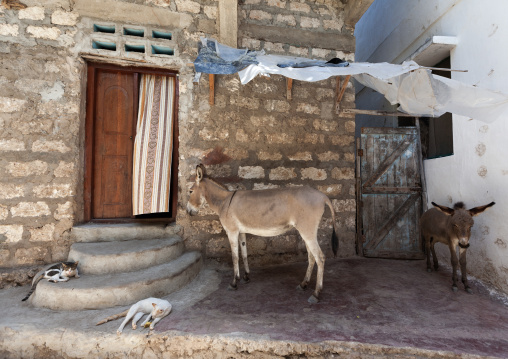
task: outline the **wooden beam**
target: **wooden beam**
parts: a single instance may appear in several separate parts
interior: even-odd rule
[[[341,113],[346,114],[360,114],[376,116],[386,116],[407,117],[417,117],[414,115],[408,114],[401,112],[396,112],[380,111],[372,110],[350,109],[345,109],[341,111]],[[427,117],[433,117],[431,116],[424,116]]]
[[[218,8],[219,12],[219,42],[230,47],[237,48],[238,34],[238,15],[237,10],[238,4],[238,0],[219,0]]]
[[[287,92],[286,97],[287,95],[287,100],[292,100],[292,91],[293,79],[289,78],[286,78],[286,82]]]
[[[215,79],[215,75],[213,74],[209,74],[209,104],[213,106],[214,104],[214,93]]]
[[[347,75],[341,88],[340,83],[340,78],[341,77],[337,76],[336,90],[338,94],[337,96],[336,107],[336,114],[339,114],[340,110],[340,103],[347,87],[347,85],[351,77],[351,75]]]

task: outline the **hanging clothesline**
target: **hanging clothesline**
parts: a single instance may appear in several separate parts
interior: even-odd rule
[[[238,73],[242,84],[246,84],[259,75],[281,75],[295,80],[315,82],[327,79],[333,76],[352,76],[360,83],[381,93],[393,105],[399,105],[400,111],[416,116],[438,117],[448,112],[489,123],[503,117],[508,117],[508,95],[503,93],[480,88],[440,76],[432,74],[429,68],[419,66],[415,61],[408,61],[401,64],[377,63],[353,63],[343,62],[335,65],[324,61],[297,57],[265,54],[264,51],[251,51],[231,48],[209,39],[202,38],[198,55],[194,63],[195,71],[211,74],[229,74]]]

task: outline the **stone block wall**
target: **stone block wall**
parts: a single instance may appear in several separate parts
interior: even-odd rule
[[[204,75],[196,84],[191,63],[197,54],[197,42],[201,36],[219,38],[218,1],[154,0],[104,0],[100,6],[88,0],[38,2],[34,0],[25,0],[26,9],[0,7],[0,267],[33,266],[66,259],[71,241],[69,233],[73,225],[81,223],[83,217],[84,136],[86,88],[86,61],[94,60],[121,65],[162,67],[179,71],[179,186],[177,223],[182,226],[187,248],[200,250],[208,258],[230,261],[229,243],[217,217],[206,208],[194,219],[184,212],[196,164],[204,163],[210,175],[231,189],[259,189],[288,186],[309,185],[322,191],[332,199],[340,229],[340,256],[354,255],[355,208],[354,169],[354,118],[338,117],[335,112],[336,86],[335,78],[314,83],[293,81],[292,100],[286,98],[286,79],[280,76],[258,77],[246,85],[241,85],[237,75],[216,76],[215,105],[210,105],[208,76]],[[271,53],[322,59],[337,57],[352,61],[354,52],[353,30],[343,26],[341,1],[327,0],[284,1],[262,0],[243,0],[238,3],[239,46]],[[248,237],[248,246],[255,264],[306,260],[305,248],[295,231],[272,239]],[[131,53],[122,50],[127,40],[120,32],[124,26],[169,31],[174,35],[169,45],[175,50],[173,56]],[[331,216],[326,212],[319,238],[326,254],[330,256]],[[97,38],[116,41],[119,47],[114,51],[93,48],[92,41]],[[93,24],[115,25],[115,34],[95,34]],[[354,92],[351,83],[340,106],[354,108]],[[137,41],[147,44],[154,39],[147,38]]]

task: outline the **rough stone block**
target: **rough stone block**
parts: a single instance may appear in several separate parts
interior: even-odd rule
[[[297,175],[294,168],[278,167],[271,170],[270,169],[269,178],[271,180],[288,180],[293,179],[297,177]]]
[[[272,19],[272,15],[270,13],[260,10],[251,10],[249,14],[249,18],[253,20],[260,20],[258,21],[266,20],[270,20]]]
[[[76,25],[79,14],[74,12],[69,12],[61,10],[56,10],[51,16],[51,23],[55,24],[56,25],[71,26],[75,26]]]
[[[7,173],[14,177],[24,177],[34,175],[40,176],[46,174],[48,171],[48,163],[38,160],[30,162],[9,162],[6,168]]]
[[[60,221],[63,220],[68,219],[72,219],[74,218],[74,214],[73,203],[69,201],[62,204],[58,204],[57,209],[55,212],[54,217],[55,219]]]
[[[312,154],[309,152],[299,152],[288,156],[289,160],[294,161],[311,161],[312,159]]]
[[[273,112],[273,111],[277,112],[281,112],[285,113],[289,111],[291,107],[291,106],[288,102],[279,100],[265,100],[264,103],[265,109],[269,112]]]
[[[72,149],[66,145],[63,141],[55,141],[35,140],[32,146],[32,151],[35,152],[55,152],[66,153],[68,152]]]
[[[332,170],[332,178],[340,180],[349,180],[354,179],[355,173],[354,168],[349,167],[337,168],[337,167]]]
[[[312,168],[306,168],[301,170],[301,173],[302,179],[309,179],[319,181],[324,180],[328,177],[327,176],[326,170],[310,167]]]
[[[278,122],[274,116],[265,116],[261,117],[257,116],[251,116],[250,121],[251,119],[252,124],[257,127],[264,127],[262,128],[271,127],[275,127],[278,123]]]
[[[61,34],[61,30],[55,27],[46,27],[28,26],[26,30],[27,33],[36,38],[51,40],[55,40],[58,39]]]
[[[26,100],[7,97],[0,97],[0,112],[9,113],[17,112],[21,110],[25,104]]]
[[[276,18],[276,21],[280,23],[282,23],[289,26],[296,26],[296,20],[294,16],[292,15],[286,15],[278,14]]]
[[[265,172],[263,167],[259,166],[240,166],[238,170],[238,175],[240,178],[249,179],[253,179],[264,178],[265,176]]]
[[[262,151],[258,153],[258,159],[261,160],[269,160],[276,161],[282,159],[282,154],[280,153],[271,153]]]
[[[204,128],[198,132],[201,139],[209,141],[212,141],[223,140],[229,137],[229,132],[225,129],[221,129],[213,130],[206,128]]]
[[[267,0],[267,5],[270,6],[275,7],[282,8],[282,9],[286,7],[286,1],[284,0]]]
[[[2,236],[5,238],[5,242],[8,243],[15,243],[21,241],[23,233],[23,229],[24,229],[22,225],[0,225],[0,239]]]
[[[289,51],[290,53],[295,55],[304,57],[308,56],[309,52],[308,48],[304,48],[292,46],[290,46]]]
[[[16,250],[15,255],[16,262],[20,265],[24,265],[31,264],[39,262],[44,262],[48,254],[48,250],[46,248],[38,247],[33,247],[29,248],[21,248]]]
[[[55,224],[48,224],[38,228],[28,228],[28,229],[30,233],[30,241],[41,242],[46,242],[51,241],[53,240],[53,236],[55,229]]]
[[[328,132],[337,130],[338,125],[337,121],[331,120],[326,120],[314,119],[313,124],[314,128],[319,131],[326,131]]]
[[[267,141],[268,143],[273,144],[289,144],[293,142],[294,138],[295,137],[284,133],[271,133],[273,134],[268,134],[266,135]]]
[[[199,14],[201,10],[200,4],[197,2],[192,1],[188,0],[175,0],[177,7],[178,12],[189,12],[195,14]]]
[[[52,184],[48,185],[41,185],[34,187],[33,192],[35,196],[42,198],[60,198],[72,196],[74,192],[70,184]]]
[[[319,115],[320,113],[320,108],[317,106],[316,106],[309,104],[303,103],[299,103],[296,108],[296,111],[301,112],[305,112],[303,113],[310,114]]]
[[[198,221],[194,221],[192,222],[192,226],[200,232],[204,232],[212,234],[218,234],[222,232],[223,228],[220,222],[216,220],[202,220]]]
[[[268,189],[279,188],[280,186],[274,184],[268,183],[270,184],[260,183],[255,183],[253,187],[253,190],[259,190]]]
[[[7,219],[9,212],[8,207],[3,205],[0,205],[0,221]]]
[[[342,19],[334,19],[332,20],[323,20],[323,25],[324,29],[329,30],[335,30],[341,32],[344,25],[344,20]]]
[[[341,212],[356,212],[356,201],[353,199],[340,200],[334,199],[332,202],[334,209],[336,213]]]
[[[290,1],[290,10],[292,11],[308,13],[310,12],[310,7],[308,4],[296,2],[292,1],[291,3]]]
[[[333,145],[346,146],[352,145],[354,142],[354,136],[346,135],[333,135],[335,136],[330,136],[330,139]]]
[[[342,191],[342,184],[333,184],[329,185],[326,185],[318,186],[318,190],[325,194],[329,196],[337,196],[341,195]]]
[[[19,32],[19,25],[15,24],[0,24],[0,36],[11,36],[15,37],[18,36]]]
[[[305,17],[301,17],[300,20],[300,26],[303,28],[319,28],[321,25],[320,19],[316,18]]]
[[[28,7],[19,11],[18,16],[19,19],[38,20],[44,20],[45,16],[43,7],[35,6],[31,7]]]
[[[12,139],[8,140],[0,140],[0,151],[6,152],[13,151],[23,151],[25,150],[25,146],[24,142],[15,139]]]
[[[329,151],[323,153],[317,154],[318,158],[321,162],[336,161],[338,161],[340,158],[340,154],[336,152]]]
[[[0,183],[0,199],[10,199],[14,198],[23,197],[24,195],[24,190],[22,185],[15,184],[9,183]]]
[[[47,203],[38,201],[40,202],[22,202],[15,206],[11,208],[11,215],[14,217],[37,217],[46,215],[50,215],[51,213],[47,204]]]
[[[204,14],[209,18],[215,20],[217,19],[218,10],[217,6],[204,6],[203,9]]]
[[[350,120],[345,122],[345,127],[346,131],[350,133],[354,133],[356,125],[355,126],[355,121],[352,121]]]
[[[70,177],[74,175],[74,163],[61,161],[60,162],[58,166],[55,170],[54,173],[55,177]]]

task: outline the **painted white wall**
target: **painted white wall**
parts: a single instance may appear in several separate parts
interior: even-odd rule
[[[358,23],[355,32],[357,48],[356,61],[401,63],[434,35],[454,36],[458,37],[458,45],[451,52],[451,68],[456,69],[467,69],[468,73],[452,72],[453,79],[484,88],[508,93],[508,22],[505,17],[508,12],[508,1],[504,0],[411,0],[376,0]],[[468,273],[492,284],[503,292],[508,292],[508,118],[501,118],[489,125],[476,120],[453,115],[454,156],[424,161],[429,201],[451,206],[458,201],[464,201],[469,208],[495,201],[497,205],[475,218],[470,248],[468,252]],[[357,89],[357,108],[364,108],[361,104],[367,104],[371,107],[387,105],[377,96],[369,96],[370,90]],[[440,255],[445,262],[449,264],[449,254],[447,248],[438,245]]]

